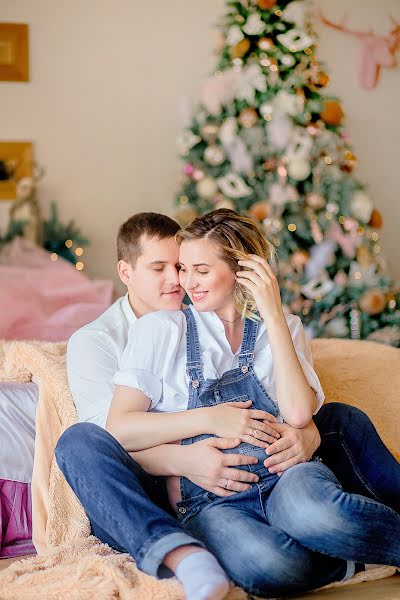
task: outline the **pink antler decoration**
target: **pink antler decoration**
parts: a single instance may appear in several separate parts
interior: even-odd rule
[[[326,25],[335,29],[354,36],[358,38],[360,42],[359,63],[358,67],[360,84],[366,89],[372,89],[377,85],[380,76],[381,68],[392,68],[397,66],[396,52],[400,47],[400,25],[391,17],[394,26],[386,36],[376,34],[372,30],[368,32],[359,31],[355,31],[346,26],[344,18],[341,23],[337,24],[326,18],[321,11],[320,15],[321,21]]]

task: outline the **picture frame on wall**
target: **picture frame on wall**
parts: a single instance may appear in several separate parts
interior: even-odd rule
[[[6,81],[25,82],[29,81],[29,28],[27,24],[15,23],[3,23],[0,23],[0,81]]]
[[[0,141],[0,201],[6,201],[15,200],[16,196],[16,182],[23,177],[31,177],[33,172],[33,157],[32,142],[28,141]]]

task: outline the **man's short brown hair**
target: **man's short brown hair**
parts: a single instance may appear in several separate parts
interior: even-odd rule
[[[117,238],[117,255],[118,261],[123,260],[134,266],[142,251],[141,241],[144,234],[149,238],[155,237],[159,239],[164,239],[174,237],[180,227],[177,222],[165,215],[151,212],[142,212],[134,215],[120,226]]]

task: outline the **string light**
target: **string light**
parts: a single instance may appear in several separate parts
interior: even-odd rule
[[[58,258],[58,254],[56,253],[52,253],[50,257],[51,259],[51,261],[55,262]]]
[[[332,164],[333,161],[331,157],[329,156],[325,156],[324,158],[324,162],[328,165]]]
[[[75,266],[78,271],[79,271],[83,270],[84,266],[84,263],[80,261],[78,262],[77,262]]]
[[[77,256],[81,256],[83,253],[83,249],[80,247],[79,247],[75,249],[75,253]]]
[[[288,226],[288,230],[291,232],[292,232],[296,231],[297,227],[294,223],[290,223]]]
[[[361,272],[358,271],[354,273],[354,277],[356,280],[360,280],[362,277],[362,276]]]
[[[72,240],[68,239],[70,240],[66,240],[65,245],[67,248],[71,248],[73,244]]]
[[[282,12],[280,9],[277,9],[274,14],[278,17],[281,17],[283,13]]]
[[[183,204],[187,204],[189,200],[188,196],[184,195],[181,195],[180,198],[180,203]]]
[[[377,232],[373,232],[371,235],[371,238],[373,241],[377,241],[379,238],[379,236]]]

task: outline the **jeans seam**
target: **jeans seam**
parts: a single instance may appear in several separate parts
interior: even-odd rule
[[[382,501],[381,499],[375,492],[371,487],[368,482],[363,476],[359,470],[356,463],[355,464],[354,458],[349,448],[346,444],[343,434],[339,432],[341,439],[341,444],[350,462],[355,473],[359,479],[365,487],[378,502]],[[336,435],[339,433],[336,431],[324,433],[322,437],[330,435]]]

